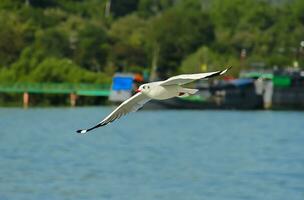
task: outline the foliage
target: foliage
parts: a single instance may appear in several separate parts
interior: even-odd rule
[[[100,83],[108,81],[108,79],[104,74],[100,73],[95,73],[87,71],[78,66],[70,60],[68,59],[49,58],[44,60],[30,73],[30,80],[34,81],[35,82],[65,82],[76,83],[80,82],[85,83]]]
[[[140,16],[146,17],[150,17],[154,15],[157,15],[169,8],[173,6],[175,1],[173,0],[157,0],[159,1],[151,0],[140,0],[138,6],[138,12]]]
[[[119,0],[111,0],[111,2],[112,12],[115,17],[124,16],[137,10],[138,2],[140,0],[129,0],[125,1]]]
[[[235,74],[242,69],[261,62],[266,67],[281,66],[279,67],[291,66],[296,59],[303,68],[304,62],[304,50],[300,48],[300,43],[304,38],[304,5],[303,0],[284,1],[262,0],[168,0],[107,0],[103,1],[95,0],[0,0],[0,82],[48,81],[53,82],[109,82],[115,70],[136,71],[148,71],[155,65],[161,77],[177,73],[197,72],[204,70],[202,66],[206,65],[208,70],[218,69],[233,64]],[[246,57],[240,58],[241,51],[246,51]],[[110,12],[110,16],[106,15],[106,7]]]
[[[112,45],[112,56],[111,60],[115,65],[120,66],[128,70],[132,66],[137,66],[141,67],[148,66],[148,53],[145,48],[148,42],[146,37],[148,33],[147,29],[148,27],[146,21],[140,18],[136,15],[132,14],[118,20],[113,23],[110,30],[109,29],[109,34],[112,39],[113,44]]]
[[[173,72],[176,71],[180,63],[185,56],[194,51],[201,45],[207,45],[212,43],[214,39],[214,29],[208,14],[201,12],[195,10],[189,9],[184,10],[179,8],[174,8],[169,10],[160,17],[157,17],[153,23],[152,39],[159,47],[161,56],[159,62],[161,72],[165,73],[169,71]]]
[[[25,45],[25,36],[24,38],[25,28],[26,24],[22,24],[19,19],[15,14],[0,10],[0,28],[1,26],[0,33],[0,66],[7,66],[11,64],[16,60],[17,60],[20,53],[20,52]]]

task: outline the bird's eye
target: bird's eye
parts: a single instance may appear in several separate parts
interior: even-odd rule
[[[145,89],[145,86],[143,86],[143,89]]]

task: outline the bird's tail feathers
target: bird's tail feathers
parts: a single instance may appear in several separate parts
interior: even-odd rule
[[[186,97],[192,95],[193,95],[199,91],[198,89],[194,89],[184,88],[180,88],[178,97]]]
[[[179,93],[181,94],[177,96],[180,98],[182,98],[190,96],[188,93]]]
[[[185,93],[189,95],[192,95],[198,92],[200,90],[196,89],[184,88],[182,88],[181,87],[180,92]]]

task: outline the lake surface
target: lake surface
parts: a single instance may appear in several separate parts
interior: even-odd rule
[[[34,109],[0,108],[0,200],[24,199],[28,200],[55,200],[59,199],[84,200],[106,199],[121,200],[203,200],[245,200],[304,200],[304,112],[238,111],[186,111],[178,110],[144,111],[133,113],[107,126],[98,129],[87,135],[78,135],[73,131],[92,125],[111,111],[112,107],[92,107],[88,108],[38,108]]]

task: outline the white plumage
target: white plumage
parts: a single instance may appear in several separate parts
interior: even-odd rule
[[[83,134],[89,131],[102,126],[106,125],[111,122],[131,112],[135,112],[140,108],[147,102],[152,99],[161,100],[167,99],[175,97],[186,96],[195,94],[199,90],[195,89],[184,88],[180,86],[200,79],[205,79],[220,75],[225,73],[231,68],[227,68],[226,70],[220,71],[204,73],[192,74],[187,74],[175,76],[163,81],[160,81],[148,83],[142,85],[138,88],[137,93],[130,98],[125,101],[121,104],[112,112],[100,122],[96,125],[88,129],[78,130],[76,131]]]

